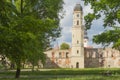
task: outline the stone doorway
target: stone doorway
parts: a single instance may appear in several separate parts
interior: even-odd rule
[[[79,62],[76,63],[76,68],[79,68]]]

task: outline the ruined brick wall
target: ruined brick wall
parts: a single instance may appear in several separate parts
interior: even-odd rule
[[[92,48],[88,48],[90,49],[85,48],[84,55],[84,62],[85,68],[95,68],[100,66],[99,62],[99,58],[98,49]]]
[[[98,48],[85,48],[85,52],[84,57],[85,55],[85,62],[84,63],[86,68],[102,67],[107,68],[112,67],[112,68],[116,67],[120,67],[120,52],[117,50],[110,48],[104,48],[106,49]]]
[[[107,68],[111,67],[109,68],[115,68],[113,67],[118,68],[120,68],[120,52],[117,50],[110,48],[104,48],[106,49],[100,48],[85,48],[84,51],[84,64],[80,64],[80,65],[84,65],[86,69],[87,68],[95,68],[102,67]],[[54,51],[56,50],[50,50],[52,51],[47,51],[46,54],[47,58],[46,63],[44,66],[46,68],[72,68],[71,65],[71,51],[69,50],[58,50]]]
[[[69,50],[53,50],[46,52],[46,58],[47,56],[46,64],[43,66],[46,68],[70,68],[70,61],[71,63],[70,59],[70,55],[71,55]]]

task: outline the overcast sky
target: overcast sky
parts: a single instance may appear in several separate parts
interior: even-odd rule
[[[71,46],[71,30],[73,23],[73,10],[76,4],[79,4],[77,3],[81,4],[81,5],[83,8],[83,14],[84,16],[88,14],[90,12],[91,14],[92,10],[91,8],[90,10],[90,5],[86,6],[85,6],[83,1],[79,0],[64,0],[65,4],[64,3],[64,8],[65,14],[63,19],[61,19],[60,24],[60,25],[62,28],[61,37],[57,39],[55,43],[60,45],[61,43],[65,42],[70,44]],[[100,20],[94,21],[92,26],[90,30],[86,31],[88,32],[89,41],[88,45],[95,47],[100,47],[100,45],[96,45],[96,44],[92,42],[92,39],[93,35],[99,34],[99,33],[103,32],[103,26],[102,28],[103,23],[101,18]],[[83,21],[83,26],[84,24],[84,19]]]

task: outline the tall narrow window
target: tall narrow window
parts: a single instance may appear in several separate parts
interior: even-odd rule
[[[77,39],[77,44],[79,44],[79,41]]]
[[[70,53],[66,52],[66,58],[68,58],[68,54]]]
[[[77,20],[77,25],[79,25],[79,20]]]
[[[60,51],[59,54],[59,58],[62,58],[62,55]]]
[[[79,14],[77,14],[77,17],[79,17]]]
[[[79,52],[79,50],[77,50],[77,55]]]

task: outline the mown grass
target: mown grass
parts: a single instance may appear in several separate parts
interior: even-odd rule
[[[29,71],[23,71],[21,72],[21,76],[19,80],[120,80],[120,69],[118,68],[109,68],[111,69],[103,68],[89,68],[85,69],[54,69],[50,70],[46,69],[43,70],[43,69],[39,71],[33,71],[35,72]],[[15,72],[13,71],[4,71],[0,72],[0,80],[17,80],[15,79],[14,78]],[[105,73],[108,71],[108,69],[111,74],[110,76],[105,75],[104,73]]]

